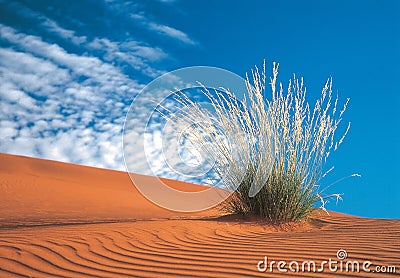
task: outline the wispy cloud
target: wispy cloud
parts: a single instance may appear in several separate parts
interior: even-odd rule
[[[158,0],[159,2],[164,3],[169,3],[167,4],[171,3],[174,3],[178,1],[179,0]]]
[[[120,43],[121,42],[113,42],[106,38],[97,38],[87,44],[89,45],[87,46],[93,50],[97,50],[103,53],[103,57],[106,61],[111,62],[116,61],[126,63],[133,67],[135,69],[142,72],[147,75],[151,77],[155,77],[160,75],[164,73],[164,71],[156,69],[150,66],[146,61],[153,62],[159,61],[163,59],[167,58],[167,54],[160,48],[156,47],[151,47],[144,45],[132,40]]]
[[[56,34],[63,38],[72,42],[73,43],[78,45],[86,42],[88,37],[84,36],[76,36],[74,31],[66,29],[61,27],[54,21],[47,18],[43,17],[44,19],[42,24],[47,30]]]
[[[193,45],[197,44],[197,42],[196,42],[190,38],[187,34],[182,31],[172,27],[165,25],[160,24],[153,21],[152,21],[148,18],[142,13],[136,13],[131,15],[135,20],[142,24],[150,30],[154,31],[164,36],[166,36],[180,41],[186,44]]]
[[[170,61],[174,59],[161,46],[147,43],[141,36],[132,36],[125,28],[121,37],[105,32],[86,33],[84,28],[73,28],[73,26],[84,26],[90,22],[69,21],[50,18],[39,11],[33,10],[24,4],[17,3],[6,7],[10,13],[27,22],[33,22],[31,28],[23,29],[0,21],[0,152],[12,153],[113,169],[124,169],[122,143],[122,129],[126,114],[131,101],[142,89],[149,80],[166,72],[160,65],[162,61]],[[174,28],[156,23],[142,18],[139,27],[147,32],[155,32],[189,45],[195,43],[188,35]],[[156,156],[159,152],[157,138],[160,126],[155,125],[150,131],[154,133],[147,142],[148,151]],[[118,12],[118,16],[126,16],[125,21],[132,24],[132,17],[125,10],[127,6],[122,1],[114,1],[113,5],[125,7]],[[155,168],[156,174],[168,177],[174,177],[172,172],[160,166]],[[138,113],[138,123],[142,114]],[[114,10],[109,11],[115,15]]]
[[[174,38],[183,42],[187,44],[196,44],[196,42],[189,38],[189,36],[183,32],[177,29],[164,25],[158,24],[151,22],[148,25],[150,29],[155,31],[163,35],[170,36],[168,37]]]
[[[21,33],[10,27],[0,26],[0,36],[20,50],[16,50],[9,48],[0,48],[0,65],[1,81],[0,85],[1,113],[0,125],[2,129],[0,151],[47,158],[95,166],[117,169],[122,169],[122,161],[121,130],[125,114],[131,98],[139,92],[142,87],[138,82],[130,79],[118,69],[106,63],[95,57],[78,56],[67,52],[59,46],[47,43],[38,37]]]

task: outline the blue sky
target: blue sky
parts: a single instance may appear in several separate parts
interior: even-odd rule
[[[335,172],[323,182],[328,184],[336,179],[358,172],[363,177],[348,179],[335,185],[330,191],[344,194],[344,202],[327,204],[329,209],[367,217],[400,218],[400,152],[398,144],[400,138],[398,108],[400,100],[400,5],[398,1],[170,1],[101,1],[10,1],[0,0],[0,151],[101,167],[123,170],[121,131],[125,115],[132,99],[150,81],[166,72],[183,67],[200,65],[220,67],[242,76],[266,57],[268,66],[274,61],[280,62],[280,81],[286,83],[293,73],[304,77],[310,103],[315,100],[328,77],[333,76],[334,89],[342,99],[351,98],[344,120],[353,122],[351,129],[343,144],[329,162],[335,165]]]

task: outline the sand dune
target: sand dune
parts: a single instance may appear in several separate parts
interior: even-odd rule
[[[249,219],[237,216],[225,216],[215,209],[193,214],[172,212],[158,207],[142,197],[132,184],[127,173],[2,154],[0,158],[0,277],[273,277],[291,275],[306,277],[331,277],[335,274],[350,277],[393,277],[397,274],[385,274],[373,272],[376,266],[396,266],[398,276],[400,272],[400,220],[368,219],[333,212],[330,216],[316,212],[309,221],[297,225],[271,226],[258,219]],[[295,260],[300,264],[305,261],[315,260],[317,268],[322,261],[331,259],[339,261],[336,254],[339,249],[347,250],[348,258],[342,261],[371,261],[370,272],[331,272],[326,265],[320,273],[300,272],[282,273],[273,265],[272,271],[259,272],[256,265],[267,256],[269,262],[283,260],[288,264]],[[166,180],[173,187],[189,191],[203,190],[201,186]]]
[[[0,154],[0,227],[9,227],[64,223],[114,222],[143,219],[183,217],[189,217],[188,213],[176,213],[156,206],[141,195],[131,181],[127,173],[58,162],[4,154]],[[199,191],[204,190],[203,186],[163,179],[166,184],[177,189],[185,191]],[[137,179],[146,181],[151,184],[154,177],[136,175]],[[208,216],[212,211],[189,215],[203,215]]]

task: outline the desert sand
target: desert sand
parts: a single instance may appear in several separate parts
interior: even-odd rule
[[[331,277],[335,275],[351,277],[392,277],[400,274],[400,220],[370,219],[331,212],[329,216],[317,210],[310,219],[302,223],[277,226],[273,226],[258,219],[224,214],[217,208],[195,213],[179,213],[160,208],[146,199],[136,190],[127,173],[13,155],[0,154],[0,277],[277,277],[291,275],[303,277]],[[287,265],[292,261],[297,261],[301,266],[303,262],[313,260],[318,268],[322,262],[331,259],[339,262],[358,261],[361,266],[364,261],[371,261],[370,272],[348,272],[344,270],[331,271],[326,264],[319,272],[292,272]],[[203,186],[164,179],[166,183],[174,188],[185,191],[202,191]],[[285,260],[287,272],[280,272],[275,264],[263,272],[258,271],[257,265],[264,269],[266,256],[268,267],[271,261]],[[376,266],[395,266],[397,274],[377,273]],[[337,259],[338,249],[346,250],[348,257],[342,260]],[[137,176],[151,183],[153,177]]]

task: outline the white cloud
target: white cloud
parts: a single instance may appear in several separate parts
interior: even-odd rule
[[[4,67],[2,71],[3,77],[3,83],[0,84],[1,92],[2,92],[10,97],[15,94],[10,92],[13,90],[22,90],[31,92],[39,96],[44,96],[50,93],[54,93],[58,88],[58,86],[66,83],[72,81],[71,77],[67,69],[60,68],[49,61],[36,57],[31,54],[22,52],[18,52],[11,49],[6,49],[2,48],[0,51],[0,64]],[[0,37],[2,34],[2,28],[0,25]]]
[[[157,0],[162,3],[167,3],[168,4],[177,2],[177,0]]]
[[[54,21],[43,17],[44,18],[44,22],[42,24],[47,30],[56,34],[63,38],[72,42],[77,45],[84,43],[88,40],[86,36],[76,36],[74,31],[69,30],[61,27]]]
[[[187,44],[197,44],[191,39],[190,39],[188,35],[181,31],[177,29],[165,25],[157,24],[152,22],[148,24],[148,25],[150,29],[160,33],[160,34],[168,36],[172,38],[174,38],[183,42]]]
[[[127,76],[123,71],[125,66],[149,77],[157,77],[165,72],[153,65],[162,60],[171,59],[163,49],[131,38],[124,41],[116,41],[103,37],[91,39],[86,36],[78,36],[76,31],[65,29],[56,22],[25,7],[21,4],[21,10],[26,18],[36,18],[36,27],[41,28],[40,34],[54,34],[61,38],[57,43],[50,43],[38,35],[30,35],[0,23],[0,42],[5,42],[8,47],[0,47],[0,152],[12,153],[119,170],[125,169],[123,162],[122,137],[122,128],[130,102],[143,88],[143,84]],[[159,138],[160,125],[154,125],[147,131],[154,134],[149,136],[146,145],[155,172],[147,173],[173,178],[183,178],[166,167],[165,163],[157,158],[161,154]],[[140,22],[144,28],[175,39],[186,44],[196,44],[186,33],[171,27],[151,22],[142,18]],[[144,173],[141,169],[146,169],[146,158],[135,154],[135,142],[128,142],[128,148],[133,155],[127,159],[138,165],[137,172]],[[131,127],[130,132],[134,133],[143,128],[146,106],[154,104],[145,103],[138,110],[136,126]],[[65,42],[71,42],[85,54],[72,53],[65,46]]]
[[[193,40],[185,33],[184,32],[177,29],[169,26],[156,23],[150,20],[142,13],[136,13],[131,15],[132,19],[133,18],[150,30],[154,31],[164,36],[168,36],[169,37],[180,41],[186,44],[193,45],[198,44]]]
[[[88,44],[89,48],[102,51],[105,53],[104,58],[107,61],[111,62],[115,61],[127,63],[135,69],[142,72],[151,77],[155,77],[160,75],[164,73],[163,71],[155,69],[146,63],[148,61],[152,62],[161,60],[167,58],[167,54],[161,49],[156,47],[151,47],[144,45],[132,40],[130,41],[119,43],[111,41],[106,38],[96,38]]]
[[[5,152],[46,158],[94,166],[116,169],[123,169],[122,157],[121,134],[122,125],[130,99],[139,92],[142,87],[138,82],[130,79],[117,68],[94,57],[79,56],[69,53],[59,46],[45,42],[38,37],[23,34],[10,27],[0,26],[0,36],[20,50],[0,48],[0,88],[1,110],[0,124],[1,136],[0,151]],[[84,81],[79,81],[78,76],[85,76]]]

